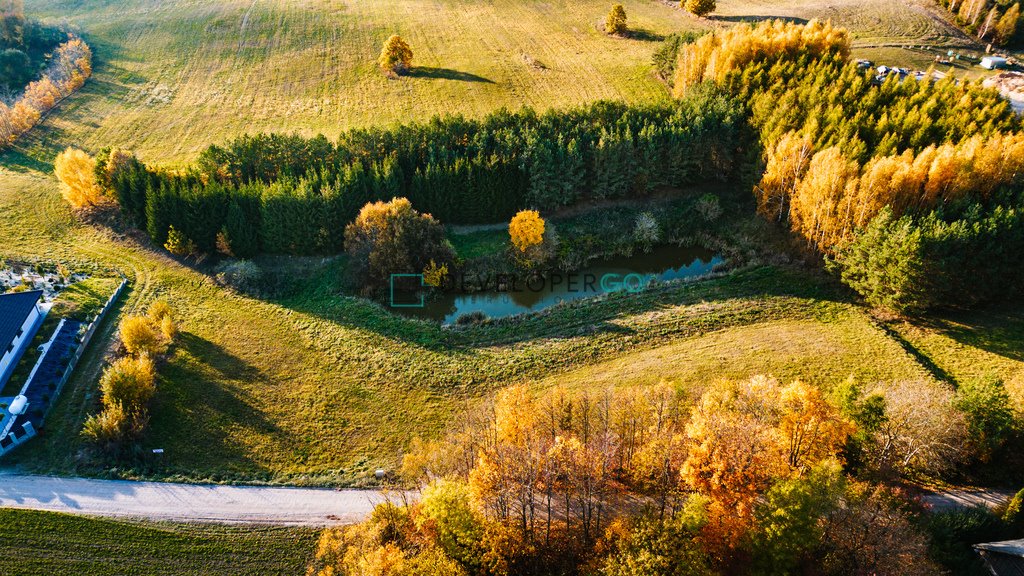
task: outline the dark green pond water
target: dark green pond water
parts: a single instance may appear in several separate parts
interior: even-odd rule
[[[707,249],[696,247],[660,246],[647,253],[637,253],[630,257],[620,257],[594,262],[584,270],[568,274],[553,274],[546,278],[517,279],[513,285],[506,284],[502,290],[496,289],[492,283],[487,290],[470,293],[457,291],[441,294],[425,301],[422,307],[397,307],[391,309],[403,315],[437,321],[446,324],[454,323],[463,314],[480,312],[491,318],[499,318],[540,311],[556,304],[596,296],[615,291],[639,292],[652,283],[701,276],[709,273],[724,260]]]

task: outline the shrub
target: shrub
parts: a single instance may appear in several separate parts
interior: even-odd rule
[[[480,311],[474,311],[472,312],[464,313],[458,316],[455,322],[456,326],[467,326],[478,325],[486,323],[489,317],[484,313]]]
[[[161,333],[167,341],[172,341],[178,336],[178,328],[175,322],[171,316],[164,316],[159,324]]]
[[[160,354],[166,350],[166,344],[162,339],[157,328],[149,318],[142,316],[128,316],[121,321],[120,328],[120,335],[122,342],[129,354],[155,356]]]
[[[1018,529],[1024,526],[1024,489],[1020,489],[1011,499],[1008,503],[1001,519],[1010,526]]]
[[[239,292],[253,294],[257,293],[262,289],[263,281],[263,272],[259,266],[250,260],[238,260],[224,263],[218,266],[215,280],[222,285],[227,286]]]
[[[653,215],[649,212],[642,212],[636,217],[634,229],[634,237],[636,242],[645,251],[650,251],[652,247],[661,240],[661,232],[657,221]]]
[[[155,393],[155,370],[153,361],[145,354],[136,358],[132,357],[126,357],[119,359],[107,367],[100,380],[100,388],[105,408],[120,406],[131,412],[143,410]]]
[[[955,406],[966,416],[969,436],[976,456],[983,462],[987,462],[1013,437],[1016,427],[1015,417],[1010,397],[1000,380],[983,380],[966,381],[958,387]]]
[[[77,209],[86,209],[94,207],[102,203],[105,199],[104,192],[97,182],[96,177],[96,163],[94,159],[82,150],[68,148],[57,156],[54,166],[55,174],[60,181],[62,194],[65,200],[73,207]]]
[[[627,16],[624,8],[622,4],[614,4],[606,18],[605,28],[605,32],[609,34],[620,35],[627,33]]]
[[[172,309],[168,303],[164,300],[154,300],[147,309],[147,317],[155,323],[159,323],[166,317],[173,317]]]
[[[8,48],[0,52],[0,83],[11,89],[20,88],[29,82],[32,78],[31,60],[25,52],[16,48]]]
[[[485,531],[484,519],[474,505],[474,500],[470,487],[466,483],[454,480],[439,480],[429,485],[423,490],[419,505],[419,511],[414,520],[417,528],[421,530],[429,526],[437,546],[453,559],[470,571],[479,566],[482,554]]]
[[[712,12],[716,9],[716,0],[683,0],[682,5],[687,11],[699,17],[703,17]]]
[[[700,547],[697,540],[700,531],[708,522],[705,499],[697,495],[691,495],[682,510],[662,523],[653,518],[642,518],[634,524],[606,559],[601,574],[605,576],[697,576],[704,574],[713,574],[708,556]]]
[[[104,408],[100,413],[87,417],[81,434],[89,441],[106,450],[111,450],[119,444],[126,436],[129,428],[128,415],[121,404],[114,404]]]
[[[169,304],[163,300],[155,300],[149,307],[147,313],[148,319],[152,322],[153,326],[157,327],[167,342],[173,341],[178,333],[178,329],[173,317],[173,311]]]
[[[713,222],[721,216],[722,212],[722,208],[718,196],[710,193],[702,196],[695,204],[695,209],[707,223]]]
[[[173,226],[169,226],[167,237],[164,247],[168,252],[175,256],[182,257],[189,256],[195,254],[198,250],[195,242],[188,238]]]
[[[984,508],[966,508],[958,510],[938,511],[926,516],[925,527],[931,536],[930,555],[952,574],[963,575],[981,575],[989,574],[977,553],[973,550],[972,545],[978,543],[1006,540],[1015,536],[1003,521],[989,510]]]
[[[384,45],[378,60],[378,63],[382,70],[388,73],[400,74],[410,69],[412,64],[413,53],[409,45],[398,35],[392,35]]]
[[[345,248],[350,257],[350,268],[355,278],[363,283],[363,293],[372,293],[389,286],[391,274],[399,273],[421,273],[430,266],[445,266],[454,261],[455,253],[447,239],[443,226],[429,214],[421,214],[414,209],[408,199],[396,198],[388,202],[377,202],[366,204],[357,217],[345,230]]]

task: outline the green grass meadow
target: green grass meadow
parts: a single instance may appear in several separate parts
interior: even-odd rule
[[[253,526],[191,525],[168,523],[147,523],[82,517],[46,512],[0,509],[0,556],[5,576],[37,576],[43,574],[74,574],[80,576],[149,576],[185,576],[214,574],[227,576],[258,575],[301,575],[314,554],[317,533],[314,529]]]

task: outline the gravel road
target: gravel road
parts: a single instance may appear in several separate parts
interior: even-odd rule
[[[961,508],[980,507],[995,508],[1009,501],[1014,494],[1012,491],[996,489],[954,489],[949,490],[924,493],[921,498],[932,510],[943,511]]]
[[[372,511],[374,505],[384,500],[384,495],[377,491],[247,486],[197,485],[17,475],[0,475],[0,507],[53,511],[85,515],[139,518],[190,522],[250,523],[319,526],[359,522]]]

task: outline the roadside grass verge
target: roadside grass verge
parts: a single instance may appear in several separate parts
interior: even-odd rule
[[[254,526],[199,525],[127,521],[83,517],[47,512],[0,509],[0,550],[5,576],[35,576],[41,574],[76,574],[82,576],[131,575],[135,576],[248,575],[301,575],[314,554],[317,530],[305,528],[287,528]]]

